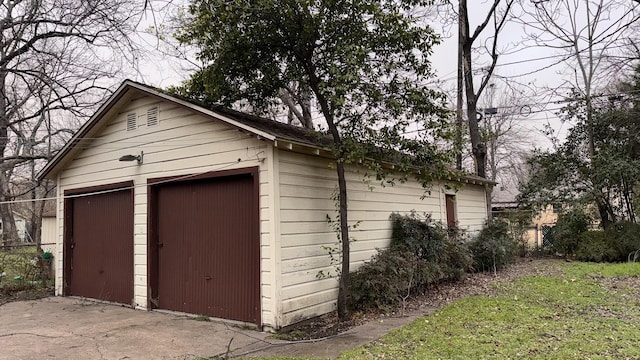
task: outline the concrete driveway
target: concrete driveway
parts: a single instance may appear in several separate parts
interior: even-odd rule
[[[199,357],[209,357],[225,354],[230,341],[230,348],[238,353],[250,351],[264,348],[267,334],[215,322],[199,321],[182,316],[155,312],[138,311],[128,308],[70,298],[52,297],[33,301],[23,301],[10,303],[0,306],[0,359],[193,359]]]
[[[229,347],[231,357],[298,356],[329,359],[336,358],[341,352],[373,341],[392,329],[397,328],[432,312],[433,308],[427,307],[401,317],[388,317],[383,320],[372,321],[335,336],[320,340],[296,342],[269,339],[268,334],[214,321],[200,321],[180,315],[136,310],[119,306],[72,298],[52,297],[38,300],[13,302],[0,306],[0,359],[196,359],[200,357],[209,358],[219,356],[223,359]]]

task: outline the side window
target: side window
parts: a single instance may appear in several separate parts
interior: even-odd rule
[[[448,228],[453,229],[457,228],[456,205],[456,195],[445,194],[445,202],[446,210],[447,224]]]

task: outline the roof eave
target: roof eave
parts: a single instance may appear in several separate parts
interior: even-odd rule
[[[285,150],[300,153],[311,154],[322,157],[329,158],[333,157],[331,150],[320,146],[303,143],[281,138],[276,138],[274,142],[274,147]],[[488,186],[495,186],[497,182],[474,176],[466,176],[462,175],[462,176],[448,178],[447,180],[475,185]],[[391,162],[386,161],[382,163],[387,169],[395,169],[395,164]]]

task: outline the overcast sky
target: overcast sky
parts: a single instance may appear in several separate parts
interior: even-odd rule
[[[479,101],[479,107],[498,107],[499,112],[509,114],[520,119],[530,135],[535,146],[546,147],[551,145],[540,132],[547,123],[562,136],[571,125],[562,122],[553,114],[563,106],[558,101],[568,94],[569,85],[575,82],[575,65],[565,62],[558,63],[564,54],[561,50],[534,46],[526,38],[531,29],[526,30],[523,24],[532,21],[521,9],[517,8],[512,11],[515,16],[499,37],[499,48],[501,53],[492,81],[495,85],[493,95],[488,91]],[[457,65],[457,26],[454,19],[444,9],[435,12],[429,21],[443,35],[443,42],[435,50],[431,58],[437,75],[432,85],[451,94],[451,100],[455,100]],[[148,84],[160,87],[175,85],[186,79],[194,67],[188,62],[175,60],[157,51],[158,42],[153,35],[141,35],[141,42],[146,44],[148,50],[137,73],[130,71],[122,74]],[[490,1],[484,0],[469,0],[470,27],[472,32],[485,17]],[[168,9],[162,9],[153,16],[148,16],[141,28],[147,28],[155,24],[168,24]],[[600,29],[604,29],[614,20],[624,15],[630,1],[610,0],[611,3],[620,3],[620,10],[607,15],[609,19],[605,18]],[[476,75],[481,75],[483,66],[488,65],[488,56],[480,54],[474,59]],[[491,32],[487,31],[477,44],[489,43],[491,39]],[[511,88],[520,94],[515,98],[504,98]],[[569,26],[569,21],[562,17],[559,21]],[[584,22],[585,16],[579,16],[579,21]],[[532,5],[528,4],[528,9],[532,10]]]

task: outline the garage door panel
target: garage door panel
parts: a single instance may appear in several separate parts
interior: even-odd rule
[[[259,246],[256,213],[256,198],[253,175],[245,174],[162,186],[157,191],[159,251],[158,266],[158,299],[160,308],[244,321],[255,322],[259,321]]]
[[[131,304],[133,296],[133,208],[131,190],[121,190],[102,194],[82,196],[73,199],[72,206],[72,236],[71,240],[70,285],[70,295],[79,296],[127,304]]]

